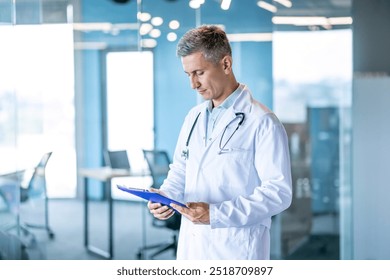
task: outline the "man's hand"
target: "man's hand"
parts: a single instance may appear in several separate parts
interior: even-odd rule
[[[191,202],[186,204],[187,208],[175,204],[171,204],[170,206],[179,212],[188,219],[195,224],[210,224],[209,209],[209,204],[202,202]]]
[[[168,219],[174,215],[174,210],[165,205],[163,206],[159,203],[154,203],[150,201],[149,200],[147,205],[149,209],[151,214],[156,218],[162,220],[166,220]],[[162,192],[157,189],[151,188],[149,189],[151,192],[155,192],[164,195],[163,192]]]

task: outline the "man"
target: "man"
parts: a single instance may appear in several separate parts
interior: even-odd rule
[[[190,110],[186,117],[179,136],[170,171],[159,192],[174,199],[187,202],[187,208],[172,204],[173,208],[182,214],[182,218],[177,255],[177,259],[270,259],[270,235],[271,217],[286,209],[291,203],[292,196],[290,163],[287,137],[284,128],[275,115],[262,104],[254,100],[247,86],[237,82],[232,69],[232,58],[231,47],[224,31],[215,26],[201,26],[186,33],[178,43],[177,53],[181,58],[184,71],[188,76],[191,85],[206,101]],[[172,208],[149,202],[148,207],[155,218],[165,220],[175,214]]]

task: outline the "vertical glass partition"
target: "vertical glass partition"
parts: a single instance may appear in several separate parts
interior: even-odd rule
[[[292,166],[294,199],[291,207],[282,215],[283,257],[304,259],[306,254],[313,258],[328,259],[340,259],[340,235],[350,226],[343,221],[344,228],[340,228],[340,219],[346,217],[339,211],[345,201],[345,183],[349,182],[345,175],[349,165],[348,150],[350,131],[348,119],[350,106],[352,71],[352,31],[346,30],[324,31],[274,32],[273,38],[274,74],[274,110],[284,124],[289,138]],[[316,252],[302,252],[316,247],[324,249]]]
[[[16,230],[19,220],[19,197],[20,195],[18,186],[21,174],[18,170],[17,151],[16,145],[17,131],[17,99],[15,91],[14,66],[9,63],[14,63],[14,53],[12,52],[15,42],[13,34],[14,28],[13,24],[14,20],[14,10],[13,1],[9,0],[0,0],[0,36],[1,40],[0,49],[0,144],[0,259],[23,259],[21,243],[16,236],[17,232]]]
[[[20,240],[29,246],[28,235],[18,226],[19,222],[31,222],[30,213],[41,213],[45,201],[41,198],[36,200],[31,199],[21,204],[20,186],[27,188],[31,174],[45,152],[53,152],[46,170],[47,193],[48,197],[74,197],[76,192],[75,125],[74,90],[73,26],[67,23],[68,1],[60,1],[53,3],[39,0],[21,1],[0,0],[0,134],[0,259],[45,258],[43,253],[27,256],[25,251],[21,250]],[[38,224],[44,221],[44,216],[39,214]],[[39,251],[43,248],[34,248]]]

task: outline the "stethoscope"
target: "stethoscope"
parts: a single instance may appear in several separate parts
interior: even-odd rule
[[[228,149],[225,149],[225,147],[231,139],[235,133],[242,124],[243,123],[245,118],[245,114],[242,112],[238,112],[234,114],[241,119],[240,120],[237,125],[237,126],[230,136],[222,146],[222,141],[224,137],[224,135],[228,127],[231,122],[227,125],[225,127],[220,140],[219,145],[219,154],[229,151]],[[181,156],[186,160],[188,160],[189,156],[189,143],[191,139],[193,131],[198,121],[201,112],[199,112],[193,123],[190,131],[186,141],[186,145],[184,150],[182,152]]]

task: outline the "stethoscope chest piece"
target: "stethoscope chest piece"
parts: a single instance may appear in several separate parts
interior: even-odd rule
[[[188,160],[189,156],[189,151],[188,146],[182,151],[181,156],[182,157],[186,160]]]

